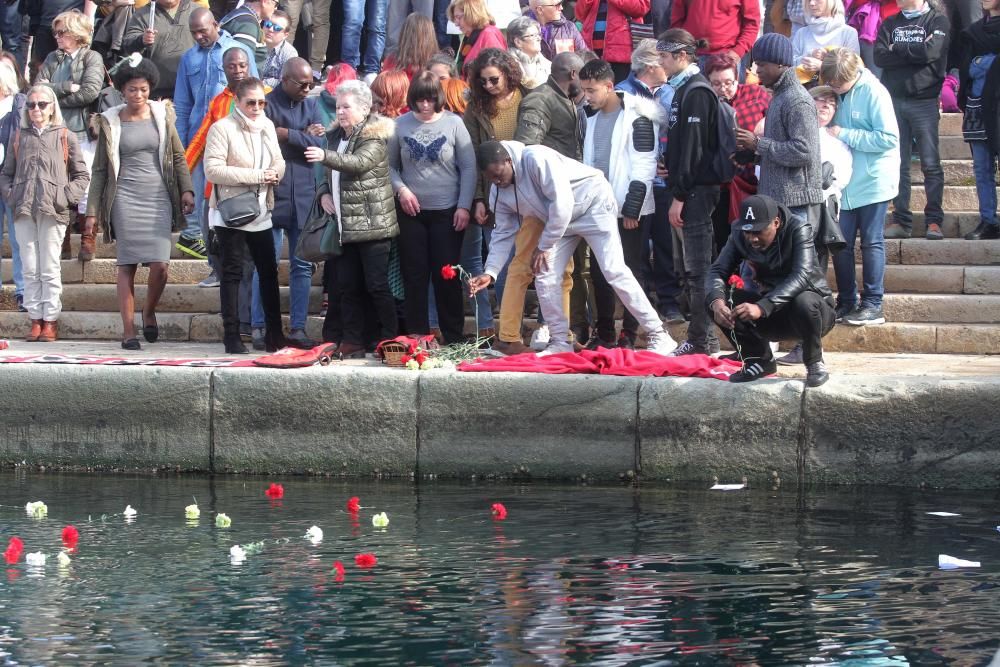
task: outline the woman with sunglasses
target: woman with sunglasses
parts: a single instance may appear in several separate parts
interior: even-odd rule
[[[29,90],[11,152],[6,156],[0,178],[0,196],[13,207],[15,234],[20,251],[24,281],[24,306],[32,323],[26,341],[53,342],[57,337],[57,322],[61,313],[61,281],[60,248],[68,225],[76,213],[70,205],[84,197],[90,178],[76,135],[66,128],[55,94],[49,86],[37,85]]]
[[[481,51],[488,48],[507,49],[507,43],[501,31],[496,27],[494,19],[487,6],[486,0],[453,0],[447,9],[447,16],[462,32],[462,41],[459,51],[459,69],[470,83],[474,82],[467,71],[469,65],[474,61]]]
[[[546,82],[551,72],[551,62],[541,53],[541,27],[538,22],[528,16],[522,16],[512,21],[507,27],[507,36],[510,47],[510,51],[517,59],[523,71],[523,82],[526,87],[532,89],[542,85]]]
[[[128,350],[141,349],[135,330],[134,282],[138,264],[149,267],[146,294],[142,310],[142,331],[147,342],[156,343],[159,333],[156,317],[156,308],[166,285],[173,241],[171,231],[185,228],[185,216],[194,210],[194,191],[183,148],[175,127],[175,116],[172,103],[148,100],[159,79],[159,70],[149,59],[143,59],[135,68],[127,64],[114,74],[115,87],[125,96],[126,104],[112,108],[97,116],[98,148],[94,163],[86,222],[87,229],[93,229],[98,222],[104,230],[104,243],[116,243],[118,301],[123,325],[122,348]]]
[[[264,86],[258,78],[245,78],[235,85],[236,104],[232,113],[212,126],[207,137],[204,159],[206,179],[213,184],[209,205],[209,225],[215,232],[221,251],[222,273],[220,295],[225,351],[230,354],[248,354],[240,338],[239,292],[245,253],[249,252],[258,275],[265,322],[265,350],[272,352],[286,345],[282,330],[277,271],[271,215],[274,205],[274,189],[284,175],[285,166],[273,123],[265,115],[266,100]],[[233,226],[219,210],[219,203],[242,195],[246,199],[245,193],[252,193],[257,202],[258,215],[247,224]]]
[[[75,134],[89,172],[96,150],[96,141],[92,140],[88,132],[90,109],[104,86],[104,64],[101,55],[89,48],[93,35],[93,22],[85,15],[76,10],[60,13],[52,22],[52,32],[56,39],[58,49],[48,54],[37,75],[35,83],[45,84],[51,87],[56,96],[67,128]],[[95,248],[94,233],[82,235],[79,259],[84,262],[93,259]],[[87,195],[85,191],[78,203],[78,210],[82,215],[87,209]]]

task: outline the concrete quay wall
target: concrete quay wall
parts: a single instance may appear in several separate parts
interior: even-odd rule
[[[808,483],[922,485],[958,488],[1000,487],[1000,379],[861,376],[835,376],[823,387],[808,390],[800,380],[773,379],[742,386],[704,379],[401,371],[386,368],[336,367],[289,370],[11,364],[0,367],[0,463],[87,469],[141,470],[170,469],[226,472],[460,477],[483,476],[531,479],[622,479],[736,482],[745,476],[753,483],[770,483],[776,474],[783,484]]]

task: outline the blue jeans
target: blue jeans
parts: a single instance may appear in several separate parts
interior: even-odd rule
[[[910,162],[913,140],[917,143],[926,194],[925,216],[927,224],[935,223],[940,225],[944,219],[942,207],[944,188],[944,174],[939,155],[939,103],[937,97],[930,99],[892,98],[900,133],[900,167],[899,192],[894,201],[894,221],[908,231],[912,230],[912,213],[910,209],[911,183]]]
[[[289,330],[305,329],[311,288],[312,264],[298,258],[293,254],[300,234],[298,229],[287,230],[274,226],[271,231],[273,235],[276,259],[280,262],[283,237],[286,232],[288,236],[290,270],[289,281],[290,291]],[[259,278],[255,270],[253,277],[252,291],[252,326],[256,328],[265,328],[265,315],[260,295]]]
[[[657,297],[657,307],[660,314],[664,315],[671,309],[679,310],[678,298],[683,290],[674,271],[673,258],[673,239],[667,213],[669,208],[670,194],[666,187],[654,187],[655,212],[653,221],[648,227],[644,248],[648,245],[652,246],[652,263],[649,262],[648,256],[644,253],[643,277],[646,282],[653,284]]]
[[[16,295],[23,295],[24,289],[24,281],[19,246],[14,231],[13,210],[1,201],[0,203],[0,243],[2,243],[5,228],[6,229],[10,247],[11,247],[12,271]],[[2,278],[0,278],[0,286],[2,286]],[[2,258],[0,258],[0,263],[2,263]]]
[[[973,167],[979,204],[979,210],[981,222],[995,226],[999,224],[997,214],[996,178],[995,173],[997,154],[991,149],[986,141],[974,141],[969,143],[973,158]]]
[[[367,74],[376,74],[380,72],[386,36],[386,25],[388,0],[343,0],[344,19],[342,29],[341,61]],[[365,52],[361,58],[360,47],[363,27],[366,33]]]
[[[203,164],[200,162],[191,173],[194,190],[195,207],[192,213],[186,215],[186,227],[181,231],[182,236],[191,239],[207,239],[207,233],[203,233],[203,221],[207,204],[204,195],[206,180]]]
[[[483,247],[483,227],[471,221],[465,230],[462,247],[461,264],[470,275],[474,276],[482,274],[484,267],[482,247]],[[477,328],[482,329],[494,328],[494,320],[489,298],[488,290],[480,290],[475,297],[478,311],[478,317]]]
[[[881,308],[884,291],[883,285],[886,262],[884,239],[884,223],[888,205],[888,201],[872,204],[851,210],[841,210],[840,223],[847,245],[833,257],[838,290],[838,306],[852,306],[857,304],[857,289],[854,256],[855,237],[860,231],[863,269],[863,284],[861,298],[861,305]]]

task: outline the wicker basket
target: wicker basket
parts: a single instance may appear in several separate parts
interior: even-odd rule
[[[398,341],[387,341],[381,345],[382,357],[382,363],[389,366],[398,367],[403,367],[402,357],[408,353],[408,346]]]

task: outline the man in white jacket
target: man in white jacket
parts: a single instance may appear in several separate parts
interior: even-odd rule
[[[615,91],[614,84],[615,75],[609,63],[596,58],[583,66],[578,75],[588,104],[583,162],[601,171],[611,184],[619,210],[618,229],[626,264],[635,278],[641,275],[643,246],[655,207],[652,188],[656,172],[656,159],[659,128],[665,121],[665,111],[655,101]],[[591,269],[596,307],[596,324],[586,349],[608,348],[618,346],[634,349],[638,326],[635,317],[627,311],[624,315],[621,336],[615,340],[615,294],[600,268]]]
[[[561,279],[565,268],[581,240],[586,241],[605,277],[628,311],[634,315],[647,339],[647,350],[668,355],[677,345],[664,329],[656,312],[625,262],[618,232],[618,208],[612,188],[600,172],[541,145],[528,146],[516,141],[482,143],[478,150],[479,167],[492,185],[489,196],[496,220],[484,273],[471,279],[469,285],[472,294],[489,286],[499,273],[510,254],[520,223],[525,215],[545,221],[545,228],[533,253],[532,264],[540,308],[550,329],[550,343],[540,354],[572,352],[574,347],[562,301]]]

